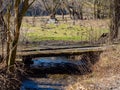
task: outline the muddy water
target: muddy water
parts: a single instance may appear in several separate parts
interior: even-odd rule
[[[69,60],[65,57],[45,57],[43,58],[37,58],[32,61],[34,62],[31,66],[30,64],[30,69],[34,70],[33,71],[33,75],[34,73],[33,78],[31,74],[31,77],[30,77],[22,82],[21,90],[64,90],[64,88],[67,84],[67,81],[69,77],[74,77],[74,75],[71,75],[75,68],[71,69],[73,70],[69,72],[70,71],[68,70],[72,68],[70,66],[66,67],[66,65],[71,64],[73,68],[75,65],[75,67],[80,65],[80,66],[85,64],[80,60],[80,61],[73,61]],[[42,72],[43,76],[41,78],[41,74]],[[68,72],[68,73],[66,76],[66,72]],[[59,73],[63,72],[62,73],[62,74]],[[44,71],[44,75],[43,73]],[[40,78],[39,76],[40,74]]]

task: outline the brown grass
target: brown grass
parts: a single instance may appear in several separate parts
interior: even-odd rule
[[[119,83],[120,79],[120,46],[115,47],[117,48],[111,49],[109,50],[103,53],[102,53],[101,57],[99,61],[94,67],[94,72],[88,75],[85,75],[81,77],[78,77],[76,82],[72,83],[66,87],[66,90],[115,90],[113,89],[118,90],[120,89],[120,81]]]

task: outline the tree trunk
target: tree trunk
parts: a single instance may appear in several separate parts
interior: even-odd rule
[[[11,51],[7,52],[10,54],[8,54],[9,56],[7,61],[7,65],[11,67],[10,68],[11,72],[14,68],[13,65],[15,64],[16,54],[17,49],[17,45],[19,38],[20,28],[22,20],[22,16],[19,16],[19,2],[16,1],[14,9],[15,13],[14,23],[15,27],[14,39],[11,44],[11,46],[9,43],[8,49]]]
[[[110,34],[110,39],[113,43],[114,39],[120,39],[120,0],[113,0],[113,2],[111,4],[111,16],[112,20],[111,21]]]
[[[79,19],[83,20],[83,13],[82,6],[79,5]]]
[[[6,9],[5,15],[3,16],[5,16],[3,20],[7,21],[5,22],[7,23],[4,23],[6,27],[6,30],[5,28],[3,29],[7,31],[6,32],[7,35],[3,35],[7,38],[6,42],[7,40],[6,44],[7,44],[6,54],[7,54],[5,58],[6,58],[6,63],[8,67],[8,69],[12,72],[14,69],[15,60],[16,58],[17,46],[19,38],[20,29],[23,17],[28,9],[33,3],[35,0],[11,0],[13,1],[9,1],[8,5],[9,3],[8,8],[6,5],[5,11]],[[12,18],[15,20],[12,20],[11,21],[11,17],[12,13],[14,13],[14,17]],[[14,25],[12,25],[10,24],[14,21]],[[13,29],[11,29],[11,26],[13,26]],[[1,6],[1,1],[0,4]],[[21,5],[22,7],[19,6]],[[1,15],[1,11],[0,14]],[[0,17],[1,20],[1,16]],[[1,25],[1,21],[0,23]],[[32,2],[29,2],[30,1]],[[15,31],[12,31],[13,30]],[[12,32],[14,33],[11,33]]]
[[[5,35],[4,37],[5,33],[4,27],[5,29],[4,24],[4,20],[1,12],[0,15],[0,30],[1,42],[2,47],[1,50],[2,54],[1,55],[1,62],[4,56],[4,45]]]
[[[94,3],[94,15],[95,19],[100,19],[102,17],[100,15],[101,11],[100,6],[101,8],[100,0],[95,0]]]
[[[64,19],[64,9],[61,9],[62,19],[63,21]]]
[[[55,18],[56,14],[57,13],[53,12],[50,14],[50,19],[56,19],[56,16]]]

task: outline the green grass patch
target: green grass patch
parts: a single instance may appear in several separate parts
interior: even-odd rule
[[[53,24],[49,24],[44,26],[39,26],[39,27],[37,26],[33,27],[33,26],[29,24],[29,25],[25,23],[24,22],[22,26],[28,28],[29,28],[29,31],[26,35],[26,36],[30,41],[34,41],[49,40],[67,40],[71,41],[69,40],[76,41],[87,41],[93,39],[97,39],[104,33],[110,32],[108,31],[110,30],[104,29],[94,28],[94,29],[89,27],[85,27],[77,25],[73,26],[74,25],[64,24],[57,25]]]

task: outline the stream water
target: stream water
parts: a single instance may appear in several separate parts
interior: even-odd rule
[[[57,79],[53,78],[46,77],[47,75],[48,74],[44,74],[45,76],[41,78],[37,77],[30,77],[22,82],[21,90],[64,90],[63,88],[66,84],[65,79],[60,77],[61,78],[60,80],[58,76]],[[60,71],[62,69],[64,73],[65,72],[67,71],[63,70],[64,69],[67,67],[64,68],[65,65],[68,64],[81,65],[85,64],[83,62],[79,61],[73,61],[69,60],[65,57],[45,57],[43,58],[37,58],[32,61],[34,62],[31,66],[30,64],[30,68],[34,69],[35,72],[36,70],[37,69],[41,69],[42,67],[42,71],[39,72],[40,71],[36,71],[39,73],[36,74],[41,73],[40,74],[44,71],[46,71],[45,73],[49,72],[49,71],[57,73],[55,72],[56,71]],[[62,68],[56,68],[57,66],[62,67]],[[68,69],[70,69],[70,67],[66,68]],[[33,73],[35,74],[37,73]],[[60,72],[57,72],[58,73]]]

